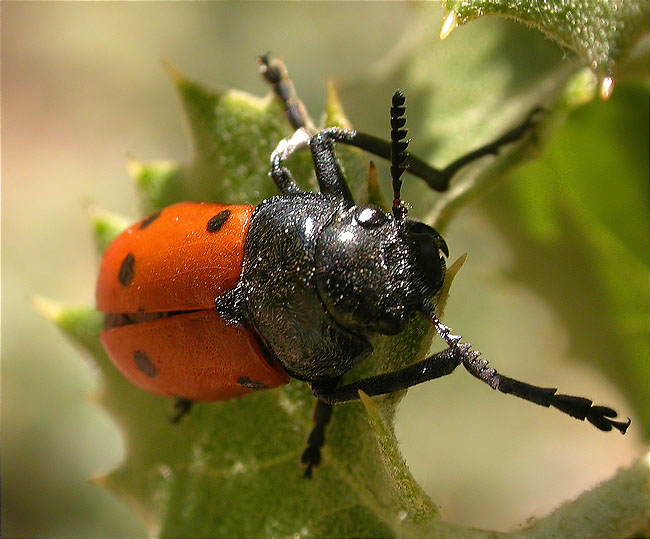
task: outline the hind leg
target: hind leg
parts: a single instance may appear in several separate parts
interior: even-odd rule
[[[312,478],[312,470],[320,464],[321,458],[321,450],[325,442],[325,430],[327,425],[330,421],[332,412],[332,405],[318,399],[313,414],[313,427],[307,442],[307,447],[303,453],[301,459],[301,463],[306,466],[304,477],[308,478]]]

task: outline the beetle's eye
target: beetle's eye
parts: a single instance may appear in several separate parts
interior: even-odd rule
[[[364,207],[359,209],[356,217],[356,221],[362,226],[366,228],[371,228],[379,226],[386,221],[386,214],[378,208],[372,207]]]

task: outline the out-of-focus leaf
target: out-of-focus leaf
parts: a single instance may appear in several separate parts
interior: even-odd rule
[[[314,400],[305,384],[294,381],[282,388],[261,392],[236,401],[199,405],[178,425],[170,424],[170,403],[130,386],[116,371],[98,344],[102,316],[91,309],[61,312],[56,323],[92,354],[105,378],[101,400],[126,433],[127,457],[119,468],[97,481],[117,493],[144,516],[152,536],[401,536],[480,537],[494,534],[438,523],[436,507],[414,482],[399,455],[392,432],[392,419],[402,393],[373,399],[369,418],[360,402],[335,407],[321,466],[311,481],[304,480],[298,462],[311,424],[310,413]],[[441,158],[449,160],[520,122],[534,105],[554,102],[573,68],[560,64],[559,54],[538,37],[513,25],[482,29],[477,36],[437,57],[427,45],[400,66],[405,79],[415,90],[415,106],[426,143],[436,142]],[[190,165],[169,164],[132,165],[146,213],[181,199],[255,203],[277,192],[267,175],[269,155],[279,140],[291,134],[280,106],[274,99],[258,99],[240,92],[209,90],[174,73],[193,139],[195,154]],[[347,376],[360,377],[403,367],[427,355],[433,334],[430,323],[417,318],[398,337],[373,337],[374,354]],[[450,197],[442,208],[463,203],[528,152],[523,142],[477,168],[483,176],[465,175],[456,182],[465,190]],[[367,164],[354,149],[339,152],[349,179],[359,200],[366,200]],[[290,159],[291,170],[303,185],[308,185],[312,170],[305,155]],[[347,123],[331,91],[326,124]],[[522,70],[521,58],[516,58],[529,44],[538,55],[537,66]],[[510,39],[520,39],[521,47],[512,48]],[[448,80],[458,81],[455,87],[444,86]],[[447,101],[435,101],[445,93]]]
[[[630,54],[642,36],[648,32],[649,4],[647,0],[560,0],[549,2],[541,2],[533,0],[445,0],[444,4],[449,13],[441,36],[445,36],[458,24],[463,24],[480,16],[497,14],[519,21],[536,28],[563,47],[570,49],[580,57],[584,63],[596,71],[601,79],[601,96],[607,98],[611,93],[612,78],[616,75],[617,64]]]
[[[91,226],[96,249],[100,256],[117,235],[118,235],[131,224],[129,220],[122,216],[92,208],[90,215]]]

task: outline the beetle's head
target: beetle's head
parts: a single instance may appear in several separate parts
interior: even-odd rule
[[[444,255],[448,255],[447,247],[441,236],[432,228],[420,222],[397,218],[370,204],[345,209],[322,232],[318,241],[315,258],[318,293],[330,314],[338,324],[349,330],[364,333],[396,334],[403,330],[410,317],[426,303],[434,302],[441,289],[445,273]]]

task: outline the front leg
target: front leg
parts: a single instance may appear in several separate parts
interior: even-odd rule
[[[624,434],[632,421],[616,421],[617,411],[605,406],[596,405],[588,398],[557,393],[557,388],[546,388],[526,383],[500,374],[488,364],[487,360],[480,358],[480,352],[472,350],[468,343],[459,343],[461,336],[453,335],[448,327],[441,323],[434,314],[428,313],[430,320],[449,348],[422,361],[400,370],[367,378],[339,387],[334,387],[324,384],[312,383],[312,390],[317,397],[327,403],[333,404],[357,400],[359,389],[371,396],[386,394],[450,374],[461,362],[468,372],[494,389],[506,394],[510,394],[544,407],[552,407],[570,416],[580,420],[586,420],[602,431],[609,431],[615,429]]]
[[[359,399],[359,389],[371,396],[383,395],[403,389],[437,378],[451,374],[462,361],[463,353],[469,350],[469,345],[461,344],[437,353],[419,362],[400,370],[362,379],[355,382],[338,387],[334,386],[329,382],[315,382],[311,384],[312,391],[319,399],[329,404],[343,403]]]
[[[494,389],[506,394],[511,394],[528,401],[545,407],[552,407],[576,419],[588,421],[597,428],[603,431],[610,431],[613,427],[624,435],[631,422],[630,418],[625,422],[613,420],[617,416],[617,412],[611,408],[594,404],[589,398],[562,394],[557,394],[557,388],[546,388],[532,385],[500,374],[488,364],[487,360],[481,359],[479,351],[471,351],[468,347],[462,354],[462,364],[468,372]],[[450,328],[441,323],[431,306],[425,306],[425,314],[443,339],[451,347],[457,346],[461,336],[451,334]]]
[[[461,345],[447,349],[402,370],[367,378],[338,387],[339,378],[311,383],[312,391],[318,399],[313,416],[314,425],[308,439],[307,446],[302,455],[301,461],[306,467],[304,476],[311,479],[312,469],[320,464],[321,456],[321,450],[325,442],[325,429],[330,420],[333,404],[347,402],[359,399],[359,389],[371,396],[387,394],[420,383],[449,374],[461,363],[463,349],[470,345]]]
[[[315,127],[306,110],[304,105],[297,95],[284,63],[277,59],[271,59],[268,53],[258,57],[258,62],[260,66],[260,72],[265,81],[270,85],[276,95],[283,104],[290,125],[296,130],[301,128],[305,128],[312,133],[316,131]]]

